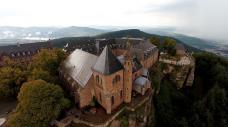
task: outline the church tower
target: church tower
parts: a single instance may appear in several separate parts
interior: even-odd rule
[[[131,102],[132,88],[132,57],[130,52],[131,48],[130,42],[128,40],[127,45],[127,50],[124,55],[125,59],[124,66],[124,101],[125,103],[129,103]]]
[[[101,54],[98,58],[95,64],[92,68],[94,77],[95,77],[95,86],[94,84],[95,92],[95,96],[97,100],[97,102],[105,108],[107,114],[111,114],[112,110],[113,110],[119,106],[124,100],[123,91],[123,67],[119,60],[115,57],[111,50],[108,46],[107,47],[106,45]]]

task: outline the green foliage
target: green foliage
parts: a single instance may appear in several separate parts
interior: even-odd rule
[[[227,71],[228,67],[228,64],[226,60],[217,56],[213,54],[207,53],[199,53],[194,55],[196,62],[195,75],[195,79],[192,88],[184,88],[180,90],[176,90],[173,86],[173,82],[171,82],[169,76],[162,79],[160,91],[159,95],[154,97],[156,125],[155,126],[159,127],[163,127],[167,126],[172,127],[207,127],[223,127],[228,126],[228,107],[227,109],[228,102],[227,91],[228,79],[228,75]]]
[[[15,112],[10,116],[8,121],[7,124],[11,127],[48,127],[50,122],[56,119],[60,114],[62,110],[68,107],[69,107],[69,100],[65,99],[63,93],[62,89],[57,85],[51,84],[46,82],[42,80],[35,80],[23,84],[19,93],[18,98],[19,104],[18,104]]]
[[[157,64],[153,67],[152,71],[150,71],[150,76],[152,83],[153,86],[155,90],[156,91],[160,86],[161,81],[162,77],[162,65],[159,63]]]
[[[40,79],[53,83],[58,83],[58,68],[61,62],[66,58],[66,54],[60,49],[52,49],[54,50],[42,49],[38,54],[33,57],[33,60],[29,67],[30,73],[29,79],[36,80],[36,79]]]
[[[160,43],[160,39],[158,37],[154,36],[150,38],[150,42],[156,46],[160,49],[161,45]]]
[[[15,97],[19,91],[21,84],[26,81],[26,73],[19,68],[6,67],[2,67],[1,69],[0,67],[0,98],[2,98]]]
[[[183,95],[180,91],[176,90],[173,86],[174,86],[172,82],[165,78],[162,81],[159,95],[154,98],[155,107],[155,111],[156,127],[163,127],[167,126],[172,127],[176,127],[180,126],[180,127],[185,124],[187,124],[186,117],[186,109],[184,108],[189,108],[190,100]]]
[[[31,70],[30,74],[31,73],[28,78],[29,82],[31,80],[35,80],[40,79],[50,82],[54,82],[55,80],[55,79],[52,75],[51,76],[49,72],[44,70],[40,68],[35,68],[32,70]]]
[[[64,60],[66,56],[64,51],[63,51],[60,49],[56,49],[50,50],[46,49],[42,49],[38,54],[33,57],[33,62],[31,63],[31,67],[34,68],[40,68],[47,71],[52,75],[56,75],[58,73],[58,69],[59,65],[60,64],[62,60]]]
[[[170,55],[175,56],[176,55],[175,44],[176,46],[176,41],[175,40],[170,38],[166,38],[164,41],[164,48]]]

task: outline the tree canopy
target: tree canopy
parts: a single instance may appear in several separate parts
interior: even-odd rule
[[[150,42],[156,46],[160,49],[161,45],[160,43],[160,39],[158,37],[154,36],[150,38]]]
[[[58,68],[61,62],[65,59],[66,55],[65,52],[60,49],[54,49],[50,50],[46,49],[42,49],[38,54],[34,56],[32,61],[30,64],[29,69],[28,69],[30,73],[28,79],[31,80],[41,79],[49,82],[57,84],[59,83],[58,76]]]
[[[19,92],[19,90],[21,86],[21,84],[27,80],[26,76],[26,72],[20,69],[20,68],[7,67],[3,67],[1,68],[0,69],[0,98],[16,97],[18,92]]]
[[[68,107],[70,102],[65,98],[62,89],[57,85],[51,84],[46,82],[42,80],[35,80],[33,81],[27,82],[23,84],[19,93],[18,98],[19,104],[18,104],[15,112],[10,116],[8,121],[7,124],[11,127],[48,127],[51,121],[55,120],[60,114],[62,110]]]
[[[164,49],[171,55],[175,55],[176,53],[175,47],[176,43],[176,41],[175,40],[170,38],[166,38],[164,41]]]
[[[228,64],[227,60],[210,53],[198,53],[194,55],[196,63],[195,73],[195,77],[194,82],[192,87],[186,87],[179,90],[175,89],[175,83],[170,80],[168,76],[167,76],[161,80],[160,89],[160,93],[154,97],[155,113],[156,122],[155,127],[167,127],[165,126],[173,127],[216,127],[223,127],[228,126],[228,107],[227,109],[228,101],[228,81],[227,83],[228,77]]]

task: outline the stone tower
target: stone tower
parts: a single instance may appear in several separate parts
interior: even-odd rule
[[[94,84],[95,91],[95,95],[98,103],[103,106],[108,114],[111,114],[111,111],[117,107],[122,103],[124,99],[123,94],[123,67],[119,61],[113,54],[111,50],[110,50],[108,46],[106,46],[99,57],[98,57],[97,61],[93,67],[92,70],[94,71],[93,74],[95,78],[95,86]]]
[[[124,101],[125,103],[129,103],[131,102],[132,88],[132,58],[131,53],[130,49],[131,51],[131,46],[129,40],[127,43],[127,50],[124,55],[125,59],[124,66]]]

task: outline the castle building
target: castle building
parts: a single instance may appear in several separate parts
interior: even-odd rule
[[[31,61],[33,56],[38,53],[41,49],[52,49],[52,46],[50,41],[46,41],[48,42],[41,42],[31,43],[19,44],[19,43],[16,45],[1,46],[0,49],[0,66],[5,66],[3,64],[4,59],[7,57],[14,61],[21,63],[26,63]]]
[[[64,60],[59,69],[60,76],[65,83],[65,86],[70,93],[74,99],[76,104],[81,108],[88,106],[93,101],[94,97],[98,103],[105,109],[108,114],[111,114],[114,109],[115,109],[123,103],[130,103],[132,98],[132,91],[136,92],[142,96],[151,88],[151,83],[148,77],[148,69],[150,69],[157,60],[158,56],[158,49],[153,45],[141,39],[118,39],[119,43],[118,41],[108,41],[104,39],[102,40],[95,40],[96,52],[93,51],[94,54],[88,52],[81,49],[76,49]]]

